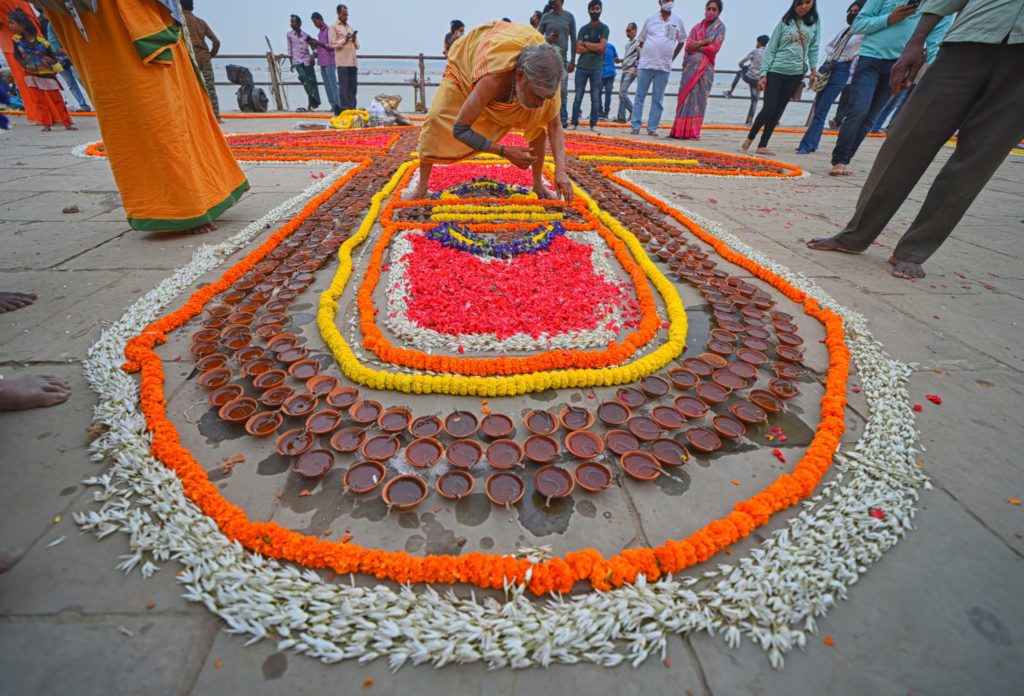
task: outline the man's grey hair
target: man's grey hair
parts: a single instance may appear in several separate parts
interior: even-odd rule
[[[557,48],[548,44],[536,44],[526,46],[522,49],[516,64],[516,68],[522,70],[527,80],[539,95],[552,95],[560,89],[565,75],[565,68],[561,54]]]

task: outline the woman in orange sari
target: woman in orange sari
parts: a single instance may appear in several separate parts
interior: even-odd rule
[[[543,171],[548,141],[551,146],[555,167],[556,192],[567,200],[572,200],[572,187],[566,171],[563,132],[559,116],[560,90],[564,74],[562,58],[556,49],[546,44],[544,38],[530,26],[499,21],[483,25],[465,34],[451,46],[445,73],[420,134],[420,174],[417,186],[409,198],[419,200],[427,194],[433,164],[455,162],[482,152],[497,154],[521,169],[533,168],[534,189],[541,198],[550,198],[554,195],[543,183]],[[500,146],[499,141],[513,129],[522,129],[530,147]]]
[[[249,186],[218,125],[202,79],[194,63],[182,31],[182,17],[173,15],[169,8],[156,0],[103,0],[95,12],[80,12],[83,32],[59,3],[46,2],[47,14],[93,100],[109,161],[132,229],[148,231],[205,232],[216,228],[213,222],[237,202]],[[177,12],[178,2],[168,3]]]

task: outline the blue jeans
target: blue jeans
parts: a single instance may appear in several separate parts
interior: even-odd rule
[[[914,88],[913,84],[907,89],[903,90],[898,97],[891,97],[882,110],[878,115],[873,124],[870,132],[874,133],[880,131],[885,125],[888,118],[890,126],[902,109],[907,99]]]
[[[835,65],[827,84],[817,96],[814,103],[814,112],[813,119],[798,147],[797,152],[803,154],[814,152],[818,149],[820,141],[831,107],[848,81],[852,61],[848,62],[840,62]]]
[[[860,55],[851,86],[850,109],[840,128],[840,133],[831,158],[832,164],[849,164],[882,109],[890,97],[889,78],[895,60],[883,60]]]
[[[340,100],[336,66],[320,66],[321,75],[328,101],[333,108],[336,114],[340,112]]]
[[[665,71],[649,69],[639,69],[637,79],[637,89],[632,116],[631,126],[633,131],[639,131],[642,124],[643,110],[648,91],[653,86],[651,107],[647,122],[647,129],[650,134],[655,134],[660,123],[663,111],[663,99],[670,75],[670,71]]]
[[[615,76],[602,78],[603,106],[601,114],[602,117],[607,119],[610,114],[612,96],[614,91]]]
[[[601,113],[601,92],[602,70],[580,70],[578,67],[575,71],[575,95],[572,113],[572,125],[578,127],[583,99],[589,83],[591,95],[590,127],[596,127]]]

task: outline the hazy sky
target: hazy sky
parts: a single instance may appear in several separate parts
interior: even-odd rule
[[[460,19],[470,28],[490,20],[506,17],[526,24],[532,11],[544,7],[544,0],[377,0],[373,2],[349,0],[350,24],[360,32],[361,51],[366,54],[416,54],[439,55],[443,38],[452,19]],[[207,20],[222,40],[222,52],[232,54],[266,52],[265,35],[269,36],[276,52],[284,52],[289,13],[301,15],[305,31],[313,29],[309,17],[313,11],[320,11],[329,22],[334,20],[337,0],[319,2],[307,0],[195,0],[196,14]],[[723,20],[727,28],[727,37],[718,61],[718,68],[729,69],[752,48],[756,35],[770,33],[788,6],[788,0],[724,0]],[[625,44],[624,26],[630,21],[640,22],[658,9],[658,0],[606,0],[602,20],[611,28],[613,44],[620,48]],[[848,0],[818,0],[823,22],[822,52],[829,38],[844,25]],[[675,12],[683,18],[688,30],[703,17],[704,3],[697,0],[677,0]],[[588,20],[585,0],[566,0],[565,7],[575,15],[578,24]]]

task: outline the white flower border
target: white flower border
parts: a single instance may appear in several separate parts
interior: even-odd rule
[[[751,257],[842,316],[847,338],[871,412],[864,434],[853,450],[837,455],[836,476],[760,548],[731,565],[719,565],[700,576],[649,583],[640,578],[635,586],[542,602],[530,599],[522,588],[507,587],[505,602],[457,597],[453,592],[333,585],[314,572],[267,559],[230,541],[186,498],[175,474],[151,456],[136,380],[120,370],[125,344],[195,281],[291,210],[340,176],[342,168],[224,243],[199,249],[191,261],[134,304],[89,350],[84,376],[99,396],[95,420],[110,429],[90,446],[93,460],[111,462],[107,471],[86,481],[96,487],[97,509],[75,514],[78,524],[102,538],[118,531],[128,534],[131,551],[118,566],[126,572],[138,567],[145,577],[157,570],[157,563],[174,559],[185,567],[178,576],[188,600],[202,603],[226,622],[229,632],[251,636],[249,643],[270,637],[280,650],[290,649],[332,663],[352,658],[364,663],[383,656],[394,670],[407,663],[440,665],[481,661],[494,668],[589,662],[611,667],[628,660],[636,667],[653,654],[664,653],[669,635],[699,630],[722,634],[734,646],[745,633],[768,652],[772,665],[781,669],[785,652],[805,645],[808,633],[816,632],[816,619],[847,594],[847,588],[910,529],[918,490],[928,482],[914,464],[916,433],[905,385],[910,368],[891,359],[868,332],[864,318],[840,306],[812,281],[777,264],[710,221],[690,216],[737,251]],[[872,506],[886,511],[881,521],[867,514]]]
[[[420,350],[430,353],[431,348],[455,352],[460,348],[474,352],[499,353],[533,352],[543,350],[572,349],[591,349],[597,347],[607,347],[608,343],[618,339],[619,334],[604,327],[611,321],[624,328],[625,324],[622,307],[611,304],[603,306],[595,329],[567,332],[553,336],[544,333],[536,337],[522,333],[499,339],[496,334],[446,334],[422,327],[408,318],[409,283],[407,257],[414,252],[409,237],[415,234],[423,236],[422,230],[407,230],[396,235],[390,245],[388,280],[385,292],[387,297],[385,325],[397,336]],[[619,277],[603,250],[610,250],[604,239],[596,232],[569,232],[565,235],[590,247],[592,263],[595,273],[617,287],[623,300],[632,299],[638,303],[633,286]],[[480,257],[483,261],[502,263],[499,259]]]

